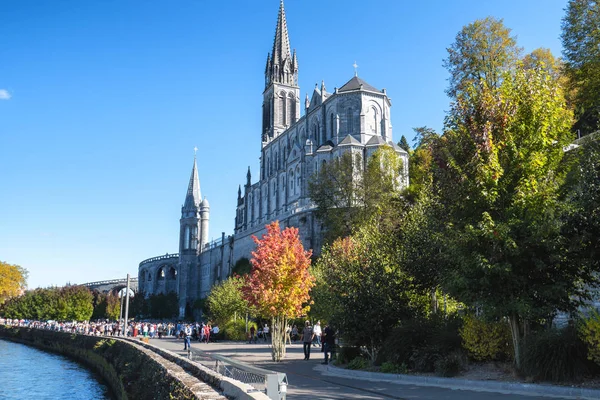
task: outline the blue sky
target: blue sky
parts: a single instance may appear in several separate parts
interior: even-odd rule
[[[202,193],[211,203],[210,235],[232,234],[238,184],[245,182],[246,169],[250,166],[256,182],[260,144],[261,105],[266,57],[272,46],[279,0],[229,1],[155,1],[1,0],[3,18],[0,30],[0,259],[29,269],[29,287],[78,283],[136,275],[138,263],[149,257],[178,251],[179,220],[193,161],[193,146],[198,146],[198,162]],[[567,0],[460,0],[456,1],[346,0],[285,0],[291,46],[297,50],[302,98],[324,79],[328,91],[341,86],[354,75],[353,62],[357,61],[359,76],[377,88],[385,88],[392,101],[393,139],[413,138],[412,128],[427,125],[440,130],[449,102],[444,92],[448,75],[442,66],[446,51],[463,25],[490,15],[505,20],[526,52],[543,46],[560,56],[560,26]]]

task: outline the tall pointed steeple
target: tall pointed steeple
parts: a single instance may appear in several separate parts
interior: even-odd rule
[[[263,118],[261,140],[264,145],[294,124],[300,117],[300,93],[298,83],[298,59],[295,51],[291,49],[283,0],[281,0],[278,15],[272,50],[267,56],[265,71],[265,88],[263,92]]]
[[[197,165],[196,161],[196,157],[194,157],[193,167],[189,183],[185,201],[184,206],[187,209],[200,207],[199,206],[202,198],[201,197],[200,185],[198,175]]]
[[[279,9],[275,35],[272,54],[273,60],[275,60],[275,63],[280,63],[286,59],[291,58],[290,44],[289,40],[283,0],[281,0]]]
[[[283,0],[281,0],[279,10],[272,52],[267,58],[266,73],[266,87],[271,83],[280,83],[290,85],[296,85],[297,81],[297,57],[294,50],[294,56],[292,57]]]

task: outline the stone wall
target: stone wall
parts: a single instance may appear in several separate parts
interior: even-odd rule
[[[0,338],[34,346],[44,350],[59,353],[84,364],[99,374],[111,389],[113,395],[118,399],[212,399],[216,400],[235,399],[268,399],[263,393],[247,394],[248,385],[226,378],[208,369],[188,361],[174,354],[159,354],[156,350],[123,339],[78,335],[54,331],[12,327],[0,327]]]

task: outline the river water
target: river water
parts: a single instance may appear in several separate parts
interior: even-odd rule
[[[102,399],[111,399],[107,386],[99,382],[91,372],[80,365],[62,356],[44,352],[28,346],[3,340],[0,340],[0,399],[4,400],[39,399],[71,399],[75,400]]]

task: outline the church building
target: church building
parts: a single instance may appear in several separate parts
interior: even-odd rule
[[[248,169],[244,186],[238,188],[234,234],[208,243],[209,215],[210,208],[207,200],[201,196],[197,165],[195,158],[180,221],[179,253],[150,258],[140,263],[138,274],[139,289],[147,295],[175,291],[179,295],[181,317],[194,301],[207,296],[212,286],[230,275],[234,264],[242,258],[248,258],[255,245],[252,236],[261,237],[270,222],[278,220],[282,228],[289,226],[298,227],[305,248],[313,248],[317,254],[323,243],[322,225],[314,215],[315,207],[308,196],[308,181],[322,166],[348,152],[365,160],[381,146],[390,146],[403,159],[404,171],[400,178],[403,186],[408,185],[408,154],[393,142],[390,114],[391,103],[385,89],[379,90],[355,75],[340,87],[328,92],[323,81],[305,96],[303,116],[298,78],[299,65],[296,51],[291,49],[283,0],[281,0],[272,51],[267,55],[265,70],[265,87],[263,93],[260,168],[257,181],[253,183],[250,169]]]

